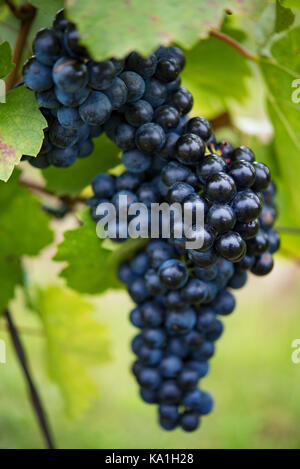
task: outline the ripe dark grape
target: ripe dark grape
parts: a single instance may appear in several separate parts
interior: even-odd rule
[[[145,58],[140,55],[136,52],[132,52],[126,59],[126,68],[135,72],[142,76],[144,79],[149,78],[154,74],[156,69],[157,63],[157,59],[154,53],[149,57]]]
[[[203,117],[194,117],[188,121],[185,127],[186,132],[188,133],[192,133],[198,135],[202,140],[207,141],[211,135],[212,133],[212,129],[210,123]]]
[[[143,99],[146,100],[155,108],[162,105],[165,101],[167,96],[167,89],[165,84],[154,78],[153,78],[146,82],[144,96],[143,94]]]
[[[114,110],[116,110],[120,108],[125,104],[127,100],[128,92],[126,85],[123,80],[122,80],[118,77],[116,77],[110,86],[104,90],[104,94],[107,96],[110,101],[111,105]]]
[[[131,125],[135,127],[139,127],[144,124],[151,121],[153,116],[153,109],[151,105],[146,101],[141,99],[141,100],[135,102],[127,105],[124,112],[127,122]]]
[[[26,61],[23,68],[23,77],[25,85],[30,89],[37,92],[40,92],[48,90],[52,87],[53,83],[52,74],[52,69],[49,67],[39,62],[35,57],[32,57]]]
[[[143,95],[145,91],[145,82],[141,76],[134,72],[128,71],[124,71],[120,76],[120,77],[124,82],[126,86],[128,91],[127,100],[130,103],[134,102],[142,98]]]
[[[153,123],[148,123],[143,125],[137,130],[136,135],[136,144],[139,149],[143,152],[147,153],[151,153],[159,151],[163,146],[165,142],[166,137],[162,127],[157,124]]]
[[[173,289],[177,289],[183,286],[187,282],[188,278],[188,271],[186,266],[182,263],[175,259],[171,259],[166,261],[160,266],[159,271],[159,276],[162,283],[166,288]]]
[[[219,173],[212,175],[206,182],[205,190],[205,194],[210,201],[219,203],[220,202],[230,202],[233,198],[236,193],[236,187],[234,181],[230,176],[223,172],[219,172]]]
[[[54,65],[52,74],[54,83],[62,90],[69,93],[74,93],[87,84],[88,80],[88,72],[87,68],[85,64],[77,61],[78,60],[68,57],[62,57],[56,61]]]
[[[242,256],[246,253],[246,243],[238,233],[233,231],[230,231],[226,233],[219,236],[216,241],[216,248],[219,254],[228,260],[234,262],[240,260]]]
[[[199,136],[195,134],[189,133],[190,134],[185,134],[180,137],[177,141],[176,145],[177,159],[183,164],[194,165],[200,162],[204,155],[205,151],[205,146],[202,140]]]
[[[239,189],[245,189],[249,187],[253,186],[256,179],[256,171],[254,165],[246,161],[241,161],[237,160],[239,161],[235,161],[230,165],[228,173],[233,179],[235,181],[236,185]]]
[[[235,161],[239,161],[243,160],[252,163],[255,161],[255,156],[251,149],[245,146],[241,146],[237,148],[232,152],[232,160]]]
[[[52,66],[58,59],[60,55],[60,50],[61,48],[59,38],[55,31],[51,28],[44,28],[39,31],[36,36],[33,42],[33,51],[38,61],[43,64],[47,66]]]
[[[109,60],[105,60],[107,61],[99,62],[89,61],[87,65],[89,80],[89,86],[94,89],[100,91],[105,90],[111,86],[116,76],[116,72],[114,64]]]
[[[123,153],[122,157],[122,161],[127,170],[132,172],[133,173],[140,173],[145,171],[150,167],[151,161],[151,157],[148,155],[138,150],[134,149],[133,150],[127,151]]]
[[[169,98],[168,101],[169,104],[174,107],[182,114],[186,114],[192,109],[193,103],[193,98],[191,94],[188,90],[184,88],[180,88],[180,89],[173,92]]]
[[[163,58],[158,61],[155,76],[160,80],[164,82],[170,82],[176,79],[180,71],[180,67],[176,59],[172,58]]]
[[[81,117],[84,122],[90,125],[100,125],[107,121],[111,113],[112,109],[111,103],[107,96],[103,93],[99,91],[94,91],[85,101],[79,108],[79,112]]]

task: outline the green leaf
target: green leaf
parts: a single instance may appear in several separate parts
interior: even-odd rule
[[[281,0],[281,5],[287,8],[296,8],[300,9],[300,0]]]
[[[274,43],[271,49],[272,57],[270,61],[266,60],[260,64],[268,89],[268,95],[267,102],[268,110],[274,129],[274,140],[279,177],[280,177],[280,205],[281,207],[279,224],[289,226],[300,226],[300,211],[298,190],[300,169],[300,108],[299,103],[293,102],[293,93],[295,90],[293,87],[294,80],[300,78],[299,44],[300,42],[300,28],[295,28],[279,39]],[[289,54],[285,53],[288,50],[292,52]]]
[[[191,48],[199,38],[207,36],[209,29],[220,26],[226,7],[238,13],[242,11],[244,15],[256,15],[264,1],[215,0],[214,2],[199,2],[199,0],[163,0],[142,1],[138,0],[100,0],[96,2],[92,0],[67,0],[67,16],[76,23],[79,29],[83,43],[88,47],[92,55],[98,60],[113,56],[122,57],[132,50],[136,50],[145,55],[149,54],[160,44],[165,45],[175,42],[186,48]]]
[[[40,317],[45,331],[48,368],[51,379],[58,385],[63,396],[67,413],[72,417],[78,417],[89,407],[91,403],[98,395],[97,383],[91,378],[90,371],[91,366],[98,366],[109,359],[109,346],[107,330],[95,317],[95,307],[92,302],[75,292],[58,285],[49,285],[44,289],[36,288],[32,305]]]
[[[8,305],[10,301],[14,296],[15,286],[22,283],[22,271],[20,259],[16,257],[12,254],[8,254],[7,256],[0,256],[0,281],[1,285],[0,292],[0,317],[4,310]],[[1,240],[1,234],[0,237]]]
[[[295,19],[295,16],[291,9],[283,7],[278,0],[277,0],[276,5],[276,16],[275,33],[279,33],[290,27],[293,23]]]
[[[103,135],[93,140],[95,144],[93,153],[87,158],[78,159],[72,167],[66,169],[51,167],[43,171],[43,175],[46,180],[46,188],[60,195],[66,195],[66,194],[74,196],[91,183],[92,178],[97,174],[101,172],[105,172],[117,165],[120,161],[118,157],[120,151],[103,133]]]
[[[6,103],[1,104],[0,123],[0,179],[6,181],[8,180],[13,170],[14,166],[18,164],[23,154],[36,156],[42,145],[44,135],[43,130],[46,126],[46,121],[40,111],[34,93],[22,86],[8,92],[6,99]]]
[[[58,10],[60,10],[64,5],[64,0],[51,0],[49,3],[49,0],[31,0],[30,3],[34,6],[40,9],[47,14],[54,17]]]
[[[18,184],[18,172],[16,172],[9,183],[0,182],[0,210],[1,214],[0,221],[0,282],[1,286],[0,291],[0,314],[13,296],[15,285],[21,283],[22,277],[22,273],[20,261],[21,256],[26,255],[33,256],[37,254],[53,240],[53,235],[48,226],[49,218],[42,212],[38,199],[25,188]]]
[[[133,253],[146,243],[145,239],[129,240],[118,245],[99,239],[96,233],[96,224],[91,218],[88,209],[85,209],[80,216],[84,224],[77,229],[65,232],[65,239],[58,247],[58,251],[54,258],[55,261],[67,262],[67,266],[62,271],[60,275],[66,280],[68,286],[82,293],[94,294],[98,294],[110,289],[118,289],[123,288],[116,275],[116,269],[120,262],[131,257]]]
[[[228,108],[230,101],[234,100],[242,102],[247,96],[247,85],[246,81],[252,74],[251,69],[246,59],[234,49],[227,44],[213,37],[200,41],[191,51],[185,51],[187,64],[185,69],[182,74],[183,84],[193,94],[194,100],[193,114],[203,114],[209,118],[215,116],[221,111]]]
[[[13,69],[14,68],[14,64],[12,62],[12,56],[10,44],[6,41],[1,44],[0,45],[0,79],[2,79],[6,77]]]

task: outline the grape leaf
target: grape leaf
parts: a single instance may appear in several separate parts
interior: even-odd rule
[[[295,28],[287,33],[275,42],[271,49],[272,59],[262,61],[261,67],[268,89],[267,103],[269,115],[273,124],[275,137],[274,141],[281,182],[281,197],[284,204],[281,201],[281,214],[279,223],[289,226],[300,226],[300,211],[298,189],[300,169],[300,108],[299,103],[293,101],[293,85],[294,81],[300,78],[299,46],[300,40],[300,28]],[[289,54],[285,53],[288,50],[292,52]]]
[[[64,7],[64,0],[51,0],[51,2],[48,1],[50,0],[31,0],[30,3],[37,8],[41,9],[42,11],[48,15],[53,16],[55,15],[57,11]]]
[[[93,153],[87,158],[78,159],[72,167],[66,169],[51,167],[43,171],[43,175],[46,180],[46,188],[60,195],[66,195],[66,194],[74,196],[91,183],[92,178],[97,174],[101,172],[105,172],[115,166],[120,162],[118,155],[120,151],[105,135],[101,135],[101,136],[93,140],[95,145]]]
[[[59,285],[49,285],[44,289],[36,288],[34,292],[34,299],[30,304],[38,314],[42,322],[46,337],[46,345],[48,368],[51,379],[58,385],[63,397],[67,413],[72,417],[80,417],[98,395],[97,383],[91,378],[90,371],[91,366],[98,366],[109,359],[109,348],[108,333],[106,327],[95,318],[95,307],[93,303],[77,293]]]
[[[68,286],[82,293],[95,294],[101,293],[108,289],[119,289],[123,287],[116,275],[116,270],[119,263],[124,260],[131,257],[135,251],[145,244],[145,239],[129,240],[118,245],[114,244],[112,249],[107,240],[101,240],[97,237],[96,230],[96,224],[91,218],[87,208],[80,215],[83,225],[76,229],[66,232],[64,241],[58,247],[58,251],[53,260],[64,262],[68,264],[62,271],[60,275],[66,280]]]
[[[207,36],[207,32],[214,27],[219,27],[226,8],[255,17],[267,1],[233,0],[216,0],[209,2],[199,2],[199,0],[187,0],[183,2],[179,0],[153,0],[149,2],[138,0],[112,0],[108,1],[80,0],[67,0],[67,16],[76,23],[79,29],[83,43],[88,47],[92,55],[98,60],[113,56],[122,57],[132,50],[136,50],[145,55],[151,53],[154,48],[161,44],[165,45],[175,42],[186,48],[192,47],[199,38]],[[102,36],[99,41],[99,32]]]
[[[282,6],[286,7],[287,8],[300,8],[300,1],[298,0],[281,0],[280,2]]]
[[[18,164],[23,154],[34,156],[38,153],[43,141],[43,128],[46,127],[46,121],[40,111],[34,93],[22,86],[9,92],[6,97],[6,103],[0,104],[0,179],[6,181],[8,180],[13,170],[14,166]]]
[[[229,45],[213,37],[200,41],[191,51],[185,51],[187,64],[182,74],[183,84],[193,94],[194,100],[193,114],[197,115],[202,114],[209,118],[214,116],[224,109],[228,109],[229,103],[232,99],[238,101],[242,102],[247,95],[247,88],[246,79],[253,74],[245,58]]]
[[[0,256],[0,280],[1,284],[0,293],[0,317],[12,298],[14,297],[15,286],[22,283],[22,271],[20,259],[12,254],[6,255]]]
[[[30,193],[28,189],[18,184],[18,179],[19,173],[16,172],[9,183],[0,182],[0,209],[1,213],[0,222],[0,282],[1,286],[0,291],[0,313],[7,306],[8,302],[13,296],[14,288],[16,284],[21,283],[22,275],[20,260],[21,256],[26,255],[35,256],[42,249],[52,242],[53,238],[52,232],[48,226],[49,217],[41,211],[40,203],[37,198]]]
[[[294,20],[295,20],[295,16],[291,9],[285,7],[281,5],[279,1],[277,0],[276,5],[276,16],[275,33],[279,33],[283,31],[293,24]]]
[[[14,68],[14,64],[12,62],[12,57],[10,44],[6,41],[0,44],[0,79],[2,79],[8,75],[13,69]]]

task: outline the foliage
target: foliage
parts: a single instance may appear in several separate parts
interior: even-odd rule
[[[120,244],[117,248],[111,243],[98,239],[96,232],[96,227],[95,223],[91,218],[88,210],[85,210],[79,215],[83,225],[76,229],[66,232],[64,241],[58,247],[58,251],[54,259],[69,263],[60,274],[66,280],[69,287],[73,288],[82,293],[97,294],[101,293],[109,289],[119,289],[123,286],[118,280],[116,276],[116,269],[119,263],[128,257],[144,243],[144,240],[129,240]],[[113,245],[114,249],[112,249],[111,244]]]
[[[109,347],[106,328],[95,317],[95,307],[92,302],[75,292],[58,285],[49,285],[44,289],[33,286],[31,306],[38,315],[41,321],[46,338],[47,363],[50,377],[59,387],[63,396],[67,412],[72,417],[79,417],[98,395],[97,385],[91,376],[89,371],[92,366],[97,366],[109,358]]]
[[[183,48],[187,59],[187,64],[183,74],[183,85],[193,93],[195,100],[194,114],[203,114],[210,119],[226,114],[232,119],[219,131],[233,136],[241,144],[252,145],[259,158],[270,166],[277,185],[280,210],[279,226],[300,229],[300,217],[298,180],[300,172],[300,121],[299,117],[300,53],[299,0],[217,0],[209,2],[171,0],[146,2],[139,0],[85,0],[66,0],[67,17],[77,24],[83,43],[97,60],[123,56],[134,49],[145,55],[150,53],[161,44],[175,44]],[[96,387],[90,375],[90,367],[101,363],[108,358],[107,330],[94,318],[93,304],[81,294],[101,294],[108,290],[123,288],[115,274],[118,263],[128,257],[142,245],[143,241],[132,240],[116,245],[97,238],[95,225],[86,209],[79,214],[80,225],[64,233],[64,240],[58,245],[55,261],[63,263],[60,275],[62,283],[35,288],[31,295],[31,307],[40,319],[45,332],[48,369],[52,378],[63,392],[68,413],[79,416],[88,406],[96,393]],[[40,199],[20,183],[20,171],[14,169],[23,154],[36,156],[41,148],[46,121],[40,112],[34,94],[23,85],[8,92],[5,105],[0,103],[0,180],[0,197],[0,314],[14,296],[15,287],[23,283],[23,256],[35,256],[53,241],[53,234],[49,227],[48,217],[41,209],[46,199]],[[82,194],[97,173],[110,170],[119,164],[119,150],[103,135],[96,139],[93,155],[85,159],[80,159],[69,169],[49,168],[39,172],[44,179],[46,192],[75,206],[73,199]],[[13,70],[12,55],[19,28],[19,20],[13,17],[8,7],[0,3],[0,79],[4,79]],[[38,29],[51,25],[56,10],[63,6],[63,0],[31,0],[38,10],[21,53],[23,61],[31,55],[31,42]],[[300,257],[300,235],[283,233],[283,252]],[[227,42],[211,35],[212,30],[226,34]],[[272,124],[273,136],[265,131],[264,124]],[[246,129],[240,122],[246,118],[250,126]],[[265,109],[262,117],[260,111],[264,104]],[[22,162],[21,170],[28,171]]]
[[[33,156],[37,154],[41,147],[43,140],[43,130],[46,126],[46,122],[39,110],[38,104],[33,93],[23,86],[21,86],[9,92],[6,98],[6,103],[1,105],[3,109],[5,106],[5,112],[1,112],[0,117],[0,179],[6,181],[8,180],[13,170],[14,166],[18,164],[23,154]]]
[[[48,225],[48,217],[42,212],[39,200],[26,188],[21,186],[18,182],[19,171],[16,171],[8,184],[0,183],[0,206],[1,210],[0,227],[0,281],[1,285],[0,294],[0,314],[12,298],[14,293],[15,285],[22,283],[22,278],[21,257],[25,255],[34,256],[36,255],[53,240],[53,235]]]

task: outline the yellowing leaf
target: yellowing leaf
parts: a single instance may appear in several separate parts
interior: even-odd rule
[[[6,181],[9,179],[15,165],[19,164],[22,154],[36,156],[40,149],[42,144],[44,135],[43,130],[46,126],[46,121],[40,111],[34,93],[22,86],[9,92],[6,97],[6,103],[0,104],[0,179]]]
[[[89,406],[98,395],[97,385],[90,375],[91,366],[98,366],[109,359],[109,346],[106,327],[99,322],[94,316],[95,312],[95,306],[81,295],[58,285],[51,285],[44,289],[36,289],[33,305],[41,320],[45,331],[47,344],[47,357],[50,377],[60,387],[68,414],[73,417],[79,417]]]

